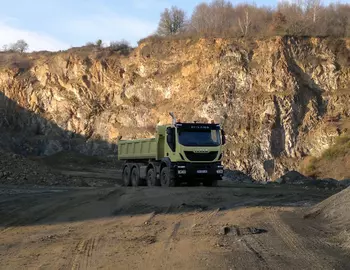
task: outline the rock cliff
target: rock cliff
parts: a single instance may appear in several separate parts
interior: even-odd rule
[[[83,48],[54,53],[43,52],[20,56],[9,55],[4,53],[0,54],[0,124],[2,132],[0,147],[7,148],[19,153],[31,155],[49,155],[64,149],[73,149],[85,153],[98,154],[116,151],[115,144],[119,134],[124,138],[147,137],[152,136],[155,125],[170,122],[168,112],[173,110],[182,121],[204,120],[209,121],[213,119],[224,124],[228,141],[225,152],[225,163],[232,169],[242,170],[258,179],[275,178],[289,169],[295,169],[302,158],[309,155],[318,156],[333,143],[336,137],[345,132],[350,113],[349,95],[350,67],[350,40],[339,40],[312,38],[277,37],[263,40],[199,39],[165,40],[145,40],[127,56],[111,52],[105,49],[92,51]]]

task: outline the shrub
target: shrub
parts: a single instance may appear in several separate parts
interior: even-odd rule
[[[114,41],[110,42],[110,47],[109,45],[110,50],[119,52],[120,53],[123,55],[128,55],[132,49],[129,43],[130,42],[124,41],[126,40],[122,40],[120,41]]]

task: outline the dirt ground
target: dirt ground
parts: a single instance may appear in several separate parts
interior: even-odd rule
[[[116,186],[110,187],[65,188],[53,187],[19,187],[4,186],[0,187],[0,269],[229,269],[350,269],[350,254],[337,242],[329,228],[316,220],[303,218],[306,209],[332,195],[336,192],[296,186],[254,185],[235,185],[225,181],[218,187],[213,188],[201,187],[155,188],[141,187],[137,188]]]

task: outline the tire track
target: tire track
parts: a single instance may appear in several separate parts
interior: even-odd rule
[[[79,241],[74,250],[75,255],[74,256],[72,260],[71,267],[72,270],[85,269],[89,269],[93,260],[95,251],[98,245],[98,238],[90,238],[88,239],[83,239]]]
[[[181,221],[177,222],[174,226],[170,235],[165,244],[164,250],[168,250],[169,246],[174,240],[176,236],[181,225]]]
[[[301,265],[309,265],[316,269],[323,269],[328,267],[323,264],[320,264],[319,259],[316,255],[307,248],[305,246],[300,239],[287,224],[284,223],[279,216],[275,211],[270,211],[269,217],[271,224],[274,228],[279,237],[284,243],[295,255],[298,259]]]
[[[264,257],[261,251],[253,246],[246,238],[242,238],[242,242],[247,248],[251,253],[253,253],[259,262],[261,267],[264,269],[271,269],[268,263]],[[252,236],[250,240],[254,240],[254,238]]]

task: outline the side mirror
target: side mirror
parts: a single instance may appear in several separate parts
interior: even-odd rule
[[[221,130],[222,140],[222,145],[225,145],[226,143],[225,131],[223,130]]]

